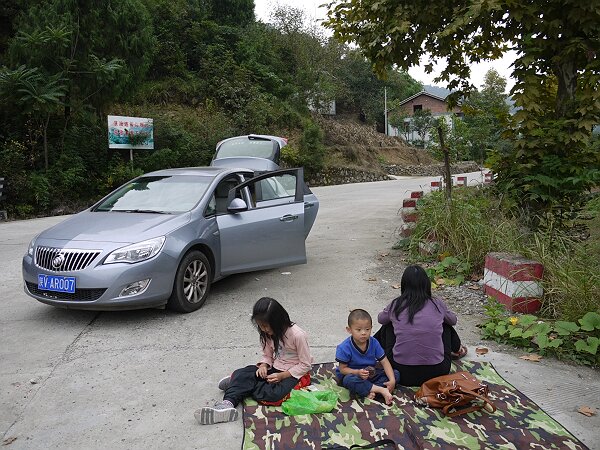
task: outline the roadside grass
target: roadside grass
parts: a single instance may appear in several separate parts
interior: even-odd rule
[[[516,251],[519,247],[523,232],[516,220],[505,216],[501,210],[499,201],[495,199],[484,189],[456,189],[453,194],[453,201],[448,205],[442,192],[433,192],[419,200],[418,207],[418,219],[416,227],[408,246],[411,253],[415,258],[419,255],[419,241],[436,241],[439,245],[439,253],[454,256],[467,263],[474,273],[483,273],[485,254],[495,251]]]
[[[574,221],[580,231],[583,221],[587,230],[582,238],[582,232],[574,234],[571,230],[531,231],[519,222],[518,215],[505,213],[502,208],[502,200],[496,197],[490,188],[483,188],[454,189],[451,203],[446,202],[443,192],[434,192],[420,199],[417,207],[418,219],[415,230],[408,242],[408,248],[413,259],[419,261],[438,261],[437,273],[442,276],[444,258],[454,257],[463,262],[470,268],[473,276],[478,278],[482,276],[486,254],[490,252],[514,252],[539,262],[545,267],[542,284],[545,289],[540,316],[563,320],[577,320],[587,312],[600,312],[600,220],[600,196],[593,197],[579,216],[583,219]],[[427,259],[419,254],[419,244],[422,240],[438,242],[437,253]]]

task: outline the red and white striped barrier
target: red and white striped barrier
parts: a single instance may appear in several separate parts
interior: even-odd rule
[[[403,208],[401,214],[402,219],[405,223],[412,222],[417,222],[418,216],[418,214],[415,208]]]
[[[540,300],[543,294],[543,289],[540,283],[543,273],[543,266],[538,262],[526,259],[518,255],[503,253],[489,253],[485,259],[484,282],[484,292],[495,298],[507,307],[511,312],[532,313],[538,311],[541,305]]]
[[[488,172],[484,173],[484,184],[488,184],[492,183],[493,179],[493,173],[491,172]]]
[[[411,198],[415,199],[422,198],[423,196],[423,191],[412,191],[410,197]]]
[[[400,231],[400,235],[404,238],[410,237],[413,233],[415,229],[416,226],[416,222],[406,222],[401,225]]]
[[[467,177],[465,176],[459,176],[461,177],[457,177],[457,180],[456,185],[459,186],[467,186]]]
[[[431,191],[437,191],[441,190],[442,184],[442,182],[440,181],[432,181],[431,184]]]
[[[403,200],[403,208],[416,208],[416,205],[417,199],[412,198],[408,198]]]

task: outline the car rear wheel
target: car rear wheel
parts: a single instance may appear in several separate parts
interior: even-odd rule
[[[205,302],[210,290],[212,275],[212,270],[209,261],[201,251],[193,250],[185,255],[180,264],[176,273],[173,291],[168,301],[167,305],[169,308],[179,312],[188,313],[199,309]]]

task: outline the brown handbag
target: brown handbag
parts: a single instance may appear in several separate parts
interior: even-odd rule
[[[433,378],[423,383],[415,395],[415,400],[418,404],[434,408],[441,408],[444,414],[451,417],[471,412],[480,410],[484,408],[490,412],[495,412],[496,408],[488,397],[489,391],[488,386],[478,380],[475,376],[466,371],[462,371]]]

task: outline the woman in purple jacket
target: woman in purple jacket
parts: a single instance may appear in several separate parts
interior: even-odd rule
[[[457,316],[446,305],[443,300],[431,296],[431,281],[423,268],[417,265],[406,267],[401,280],[401,295],[392,301],[378,316],[378,322],[384,326],[374,335],[380,341],[393,368],[400,372],[400,384],[407,386],[419,386],[429,379],[450,373],[451,360],[463,357],[467,351],[453,327],[457,322]]]

